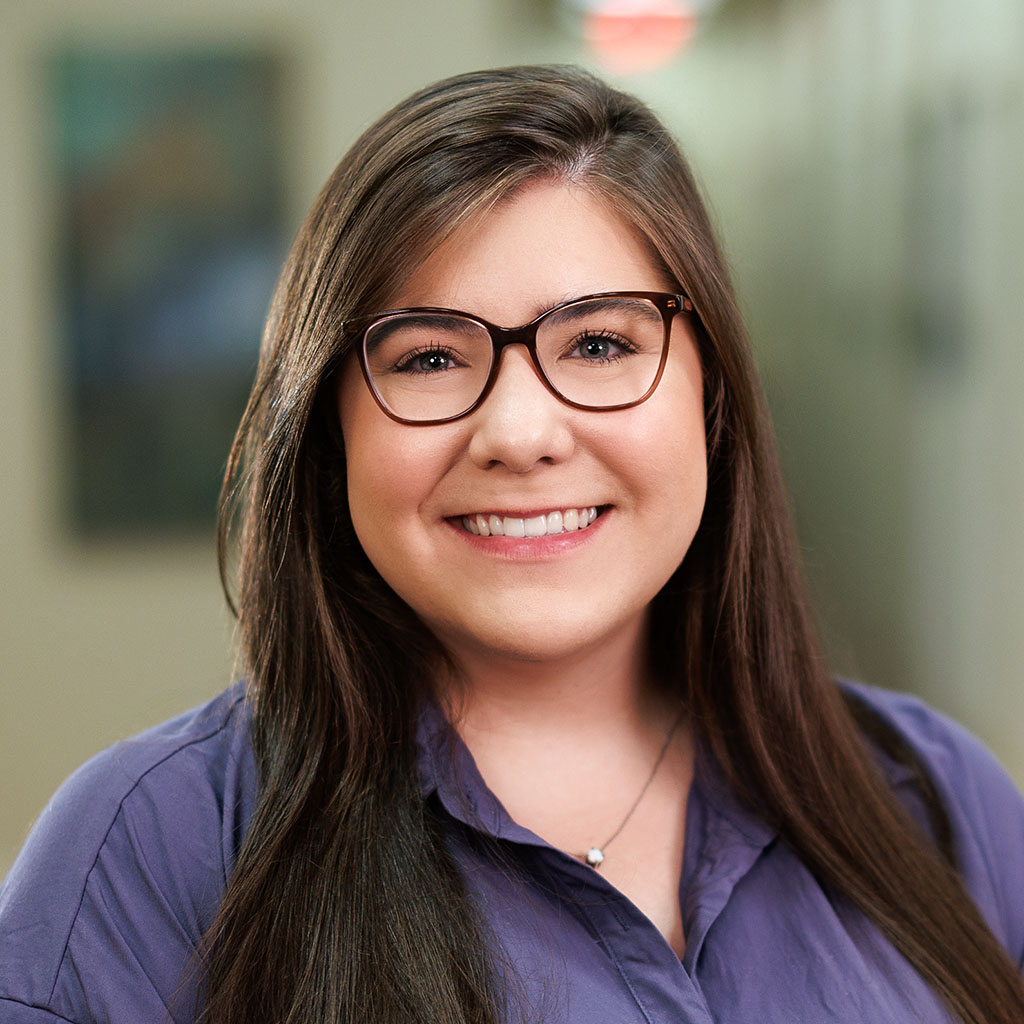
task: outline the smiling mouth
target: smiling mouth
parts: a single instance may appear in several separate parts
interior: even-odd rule
[[[537,538],[583,530],[590,526],[605,509],[599,506],[561,509],[528,517],[504,516],[495,514],[481,513],[463,516],[458,520],[465,531],[477,536],[504,536],[514,538]]]

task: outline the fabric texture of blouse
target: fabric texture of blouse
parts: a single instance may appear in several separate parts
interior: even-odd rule
[[[448,824],[448,842],[505,962],[514,968],[514,992],[525,1019],[554,1024],[661,1024],[665,1022],[749,1024],[893,1024],[949,1021],[947,1013],[909,965],[845,899],[823,887],[774,833],[738,802],[706,758],[699,759],[687,807],[684,861],[679,891],[687,946],[681,962],[651,922],[597,872],[514,823],[484,784],[465,746],[455,741],[437,709],[427,709],[419,725],[421,786]],[[97,755],[63,785],[41,816],[0,890],[0,1020],[5,1024],[186,1022],[194,1018],[196,978],[187,971],[200,937],[216,913],[253,809],[257,780],[243,689],[237,685],[206,705]],[[1024,957],[1024,800],[990,753],[966,731],[913,698],[857,686],[856,691],[902,733],[921,758],[947,808],[966,885],[996,935],[1019,965]],[[879,754],[879,764],[897,796],[924,825],[925,817],[907,770]],[[474,829],[493,834],[512,869],[497,867],[472,839]]]

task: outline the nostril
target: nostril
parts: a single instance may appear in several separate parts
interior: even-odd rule
[[[475,465],[483,469],[493,469],[502,466],[515,473],[524,473],[541,464],[552,465],[565,459],[574,451],[575,443],[569,420],[570,408],[561,402],[550,390],[525,346],[517,343],[508,345],[508,352],[503,352],[488,390],[470,420],[469,454]]]
[[[567,417],[551,413],[551,408],[544,408],[534,397],[498,392],[492,404],[485,403],[474,415],[467,451],[473,463],[483,469],[493,469],[502,466],[515,473],[525,473],[540,465],[554,465],[570,457],[575,449],[575,439]],[[545,400],[560,405],[551,395]]]

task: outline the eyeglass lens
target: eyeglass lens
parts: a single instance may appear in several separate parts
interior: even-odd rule
[[[551,311],[537,324],[536,351],[540,366],[552,387],[568,401],[595,408],[630,404],[645,396],[657,377],[666,333],[663,315],[651,301],[637,297],[605,296],[575,302]],[[430,420],[454,417],[470,408],[480,397],[488,381],[495,353],[488,328],[476,321],[454,313],[413,312],[382,319],[369,328],[364,339],[366,365],[375,390],[388,409],[405,420]]]

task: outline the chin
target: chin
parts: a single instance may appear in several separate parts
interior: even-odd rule
[[[505,616],[500,623],[434,623],[431,627],[444,645],[457,657],[459,651],[471,652],[475,655],[521,662],[552,663],[567,660],[594,650],[629,626],[622,623],[597,623],[591,615],[583,615],[583,622],[577,616],[544,614],[535,616]]]

